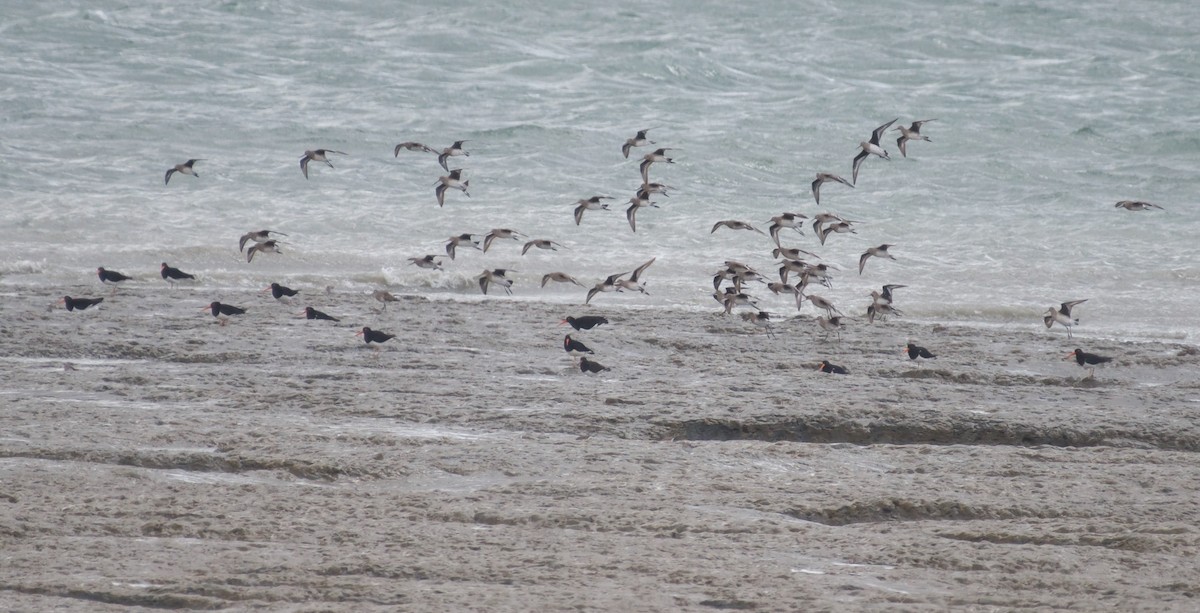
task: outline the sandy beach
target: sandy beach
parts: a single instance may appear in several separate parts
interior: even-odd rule
[[[224,293],[141,282],[111,294],[93,284],[68,289],[73,295],[106,296],[100,310],[68,313],[44,289],[6,283],[0,309],[0,355],[6,383],[0,394],[0,600],[5,610],[540,611],[1193,611],[1200,607],[1200,426],[1200,351],[1191,345],[1097,340],[1103,330],[1045,331],[1034,312],[1027,330],[1003,330],[853,318],[840,339],[824,337],[809,307],[798,317],[783,298],[764,306],[778,315],[772,336],[734,316],[639,308],[636,297],[606,297],[587,308],[462,295],[454,300],[406,295],[383,311],[367,291],[324,293],[309,287],[289,306],[251,289]],[[590,346],[608,372],[582,375],[561,348],[565,332]],[[1076,347],[1116,358],[1092,378],[1065,355]],[[216,298],[249,310],[222,327],[202,307]],[[611,324],[575,333],[558,320],[583,313],[605,315]],[[398,335],[376,352],[353,334],[364,325]],[[939,355],[917,366],[900,353],[910,338]],[[309,304],[342,321],[308,321],[296,315]],[[814,371],[822,358],[850,369],[844,377]]]

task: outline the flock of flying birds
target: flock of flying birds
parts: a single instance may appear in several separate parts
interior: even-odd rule
[[[798,311],[806,301],[820,313],[815,321],[826,337],[842,334],[844,314],[829,300],[809,290],[816,287],[832,288],[834,265],[811,262],[821,258],[816,253],[783,245],[783,230],[801,231],[808,222],[822,247],[834,234],[856,234],[855,222],[825,211],[810,218],[801,213],[784,212],[770,218],[766,233],[746,220],[728,219],[715,222],[709,234],[722,229],[753,232],[771,239],[771,255],[778,262],[778,282],[740,262],[727,259],[713,277],[713,296],[726,315],[743,306],[740,317],[773,337],[770,313],[758,307],[758,300],[746,291],[751,283],[760,283],[775,295],[791,295]],[[889,130],[901,132],[896,144],[904,158],[910,141],[932,142],[921,130],[932,118],[893,127],[898,118],[877,127],[852,160],[850,181],[834,173],[818,172],[811,184],[812,197],[819,206],[822,184],[837,184],[854,189],[864,162],[873,157],[892,159],[881,141]],[[523,241],[522,257],[534,248],[553,251],[564,246],[555,240],[529,237],[513,229],[496,228],[483,235],[464,233],[449,238],[445,244],[446,256],[429,254],[407,259],[411,265],[443,271],[442,260],[447,257],[454,260],[460,247],[487,252],[497,240]],[[456,190],[469,197],[469,180],[463,179],[463,168],[450,168],[451,159],[469,156],[462,139],[440,150],[416,142],[404,142],[394,146],[394,158],[404,151],[435,154],[444,174],[432,185],[439,208],[445,205],[447,191]],[[643,155],[639,167],[641,183],[627,203],[626,215],[631,231],[637,232],[636,215],[641,208],[659,208],[651,199],[656,193],[666,197],[673,187],[650,180],[650,169],[656,164],[673,164],[669,147],[661,147]],[[586,290],[585,305],[604,292],[645,292],[644,275],[657,258],[652,258],[632,270],[613,274]],[[239,249],[250,263],[258,253],[279,253],[281,231],[260,230],[244,233],[239,240]],[[894,292],[905,285],[887,284],[873,292],[865,313],[869,323],[901,313],[894,304]],[[1071,311],[1087,299],[1063,302],[1058,308],[1050,307],[1042,319],[1048,329],[1059,323],[1072,339],[1072,328],[1080,322]],[[511,269],[486,269],[475,278],[484,295],[495,285],[511,295],[514,280],[507,276]],[[564,340],[564,350],[577,358],[582,372],[598,372],[608,369],[585,356],[594,352],[568,334]],[[577,200],[573,210],[575,224],[580,226],[587,211],[609,210],[609,196],[599,195]],[[330,154],[348,155],[332,149],[306,150],[299,163],[302,174],[308,180],[311,161],[333,167]],[[895,245],[885,243],[867,249],[858,259],[858,275],[862,275],[871,258],[897,260],[888,250]],[[245,314],[246,309],[215,301],[202,308],[225,324],[228,317]],[[1094,367],[1112,360],[1077,349],[1067,356],[1094,375]],[[644,128],[621,144],[621,153],[627,160],[634,149],[655,145]],[[609,322],[603,316],[568,317],[561,322],[581,331]],[[60,301],[68,311],[83,310],[101,303],[105,298],[73,298],[65,295]],[[165,171],[164,185],[176,174],[199,177],[194,167],[202,158],[188,160]],[[170,284],[197,278],[163,262],[160,267],[160,276]],[[542,275],[541,287],[553,282],[587,287],[566,272],[554,271]],[[396,336],[364,326],[358,333],[368,345],[384,343]],[[118,284],[132,277],[101,267],[96,270],[101,283]],[[275,299],[285,301],[297,295],[297,291],[274,282],[262,292],[270,291]],[[936,358],[928,349],[909,342],[903,352],[912,360]],[[1149,202],[1124,200],[1115,205],[1133,212],[1163,208]],[[821,360],[816,369],[830,374],[848,374],[846,368]],[[308,319],[340,321],[310,306],[300,313]],[[373,296],[385,305],[397,299],[385,290],[376,290]]]

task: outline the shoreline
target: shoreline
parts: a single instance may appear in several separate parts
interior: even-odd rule
[[[249,313],[221,327],[208,313],[179,304],[212,300],[202,290],[120,289],[122,308],[74,313],[8,301],[1,308],[0,360],[14,373],[0,427],[0,474],[7,484],[0,517],[9,562],[0,573],[6,596],[16,609],[117,610],[127,607],[308,610],[352,606],[365,610],[836,610],[1005,608],[1190,610],[1199,596],[1200,512],[1194,477],[1200,465],[1198,350],[1182,343],[1075,341],[1030,332],[973,330],[895,320],[854,327],[826,343],[811,318],[781,320],[771,338],[734,315],[501,300],[444,301],[408,297],[380,312],[369,295],[336,291],[313,304],[342,322],[295,319],[306,301],[285,305],[249,289],[227,295]],[[584,376],[561,348],[565,333],[589,345],[610,371]],[[1078,342],[1086,349],[1118,358],[1092,378],[1063,356]],[[608,316],[611,324],[578,333],[557,321],[582,311]],[[352,334],[363,324],[398,335],[375,352]],[[917,367],[899,354],[910,337],[940,356]],[[844,377],[814,371],[821,358],[850,368]]]

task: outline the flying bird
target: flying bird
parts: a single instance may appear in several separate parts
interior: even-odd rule
[[[895,245],[889,244],[883,244],[876,247],[869,248],[860,256],[858,269],[861,276],[868,258],[873,256],[895,260],[896,258],[888,253],[888,249]]]
[[[647,133],[650,129],[638,130],[635,136],[626,140],[622,147],[622,151],[624,158],[628,159],[631,148],[636,147],[640,147],[656,143],[647,139]]]
[[[203,159],[190,159],[185,162],[176,165],[172,168],[167,170],[164,179],[164,185],[169,184],[169,181],[173,174],[178,173],[195,177],[200,176],[194,171],[193,164],[198,161],[203,161]]]
[[[1130,211],[1143,211],[1153,209],[1164,210],[1162,206],[1142,201],[1138,201],[1124,200],[1116,203],[1115,208],[1123,208]]]
[[[402,149],[410,151],[436,153],[435,150],[421,143],[408,141],[410,142],[404,142],[396,145],[394,149],[394,157],[398,157],[399,153]]]
[[[818,205],[820,204],[820,188],[823,183],[828,182],[835,182],[840,183],[849,187],[854,188],[854,184],[837,175],[829,173],[817,173],[816,178],[811,185],[811,190],[815,200]]]
[[[451,237],[448,240],[445,247],[447,253],[452,260],[455,260],[456,248],[460,245],[467,245],[474,249],[481,250],[480,243],[472,238],[476,235],[465,233],[457,236]]]
[[[448,158],[458,156],[469,156],[469,153],[464,150],[462,146],[467,140],[460,140],[454,142],[451,146],[444,149],[438,156],[438,162],[445,170],[449,171],[447,164]]]
[[[723,220],[715,223],[710,231],[710,234],[715,233],[716,230],[723,226],[733,230],[750,230],[766,236],[766,234],[749,223],[736,220]]]
[[[672,159],[665,154],[672,148],[659,148],[653,152],[645,155],[639,167],[642,179],[644,184],[650,183],[648,176],[649,167],[656,162],[674,163]]]
[[[327,154],[332,153],[347,155],[343,152],[334,150],[320,149],[314,150],[306,150],[304,154],[300,159],[300,166],[305,178],[308,179],[308,166],[310,161],[323,162],[333,169],[333,165],[327,157]]]
[[[483,252],[486,253],[495,239],[511,239],[519,241],[523,238],[527,238],[525,235],[515,230],[503,228],[492,229],[485,237],[483,244]]]
[[[251,262],[253,259],[256,252],[281,254],[282,253],[279,249],[279,241],[272,239],[259,243],[257,243],[249,247],[246,252],[247,256],[247,262]]]
[[[581,283],[571,275],[561,272],[553,272],[543,275],[541,282],[541,287],[543,288],[551,281],[562,283],[572,283],[578,286],[583,287]]]
[[[518,272],[514,270],[497,268],[499,269],[485,270],[477,277],[482,293],[486,295],[491,284],[495,284],[500,286],[505,290],[507,294],[512,295],[511,288],[514,281],[505,277],[507,272]]]
[[[546,239],[535,239],[525,243],[522,249],[521,254],[523,257],[530,249],[535,247],[539,249],[546,250],[557,251],[557,247],[566,247],[558,242]]]
[[[1068,333],[1068,338],[1073,338],[1072,327],[1079,324],[1079,320],[1071,315],[1074,307],[1087,301],[1088,299],[1063,302],[1059,308],[1050,307],[1047,311],[1043,318],[1044,323],[1048,330],[1052,327],[1054,323],[1058,323],[1066,328]]]
[[[880,145],[880,139],[883,133],[893,124],[899,119],[897,118],[880,126],[873,131],[870,141],[862,141],[859,145],[861,149],[860,153],[855,156],[852,163],[852,182],[856,185],[857,181],[857,177],[862,162],[871,154],[890,160],[890,156]]]
[[[445,192],[449,189],[457,189],[461,191],[468,197],[471,197],[467,190],[469,186],[469,180],[465,181],[461,180],[462,169],[455,169],[450,171],[448,175],[439,177],[438,181],[436,182],[435,195],[440,207],[444,206],[444,202]]]
[[[902,125],[896,127],[895,129],[901,132],[902,136],[897,141],[897,145],[901,152],[903,157],[906,157],[906,145],[907,141],[912,140],[931,142],[929,138],[921,134],[920,130],[923,124],[929,122],[937,120],[935,119],[913,121],[909,127]]]
[[[444,270],[437,258],[443,257],[445,256],[430,255],[426,255],[421,257],[412,257],[408,258],[409,263],[420,268],[439,270]]]
[[[253,240],[256,243],[262,243],[271,240],[270,235],[274,234],[282,236],[288,236],[285,234],[280,232],[268,230],[262,230],[258,231],[251,231],[241,236],[239,240],[239,252],[244,251],[246,243]]]

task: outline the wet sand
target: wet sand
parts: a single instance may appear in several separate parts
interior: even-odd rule
[[[225,292],[142,283],[110,295],[94,285],[71,289],[73,295],[108,295],[98,313],[47,308],[58,296],[8,283],[0,307],[0,355],[6,383],[0,394],[0,599],[13,611],[169,609],[324,611],[946,611],[1066,610],[1191,611],[1200,607],[1200,419],[1200,351],[1189,345],[1103,341],[1043,329],[1035,312],[1028,330],[1008,331],[854,319],[839,339],[825,339],[809,311],[773,325],[774,338],[734,316],[637,308],[637,297],[605,295],[590,307],[486,299],[434,300],[408,295],[382,312],[367,293],[324,293],[307,287],[290,307],[249,289]],[[565,332],[588,344],[611,372],[582,375],[561,348]],[[1076,347],[1117,358],[1092,379],[1064,355]],[[223,327],[200,307],[215,299],[250,309]],[[612,324],[579,333],[557,324],[562,316],[604,314]],[[376,352],[353,335],[363,325],[398,335]],[[908,338],[932,349],[939,359],[916,366],[900,354]],[[338,323],[296,318],[306,304],[343,319]],[[848,367],[847,377],[815,372],[821,358]],[[783,299],[765,306],[788,317],[794,313]]]

